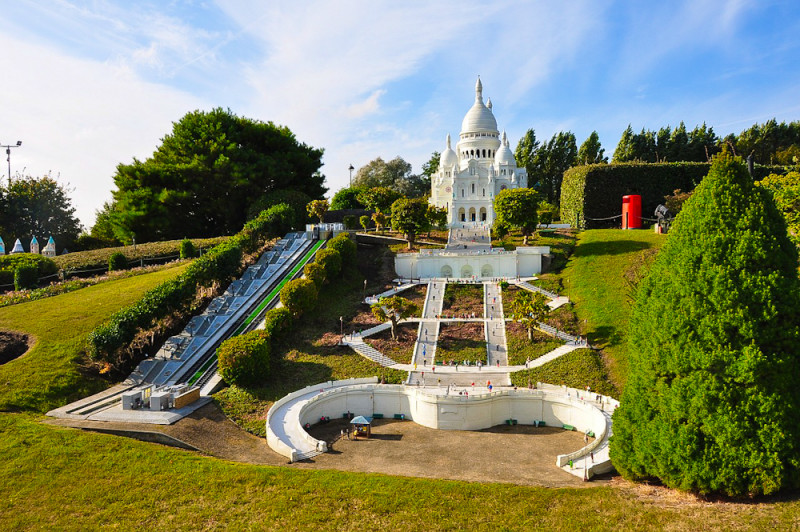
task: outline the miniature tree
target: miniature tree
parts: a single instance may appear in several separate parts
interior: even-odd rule
[[[382,233],[384,228],[387,222],[387,215],[379,211],[372,214],[372,220],[376,226],[376,231],[381,231]]]
[[[329,204],[327,200],[312,200],[307,206],[307,211],[310,216],[314,216],[319,219],[320,223],[324,223],[324,217],[329,209]]]
[[[538,324],[544,320],[548,314],[550,310],[547,304],[547,298],[541,293],[532,293],[526,290],[521,290],[516,295],[510,306],[512,317],[514,321],[519,323],[526,328],[529,340],[533,341],[533,330],[537,328]]]
[[[708,173],[677,217],[664,246],[640,286],[630,322],[630,370],[620,406],[614,414],[614,435],[611,441],[611,457],[618,472],[630,479],[656,478],[668,486],[703,493],[717,492],[729,495],[766,494],[799,485],[800,454],[800,372],[797,251],[787,236],[786,224],[766,191],[754,185],[742,161],[724,153],[715,158]]]
[[[399,296],[383,297],[376,303],[371,306],[372,313],[380,322],[391,321],[391,332],[392,338],[396,340],[396,328],[399,321],[415,315],[419,309],[417,305],[408,299]]]
[[[525,188],[503,190],[495,197],[494,207],[498,223],[514,228],[519,228],[524,236],[523,245],[528,245],[528,238],[536,229],[538,222],[538,214],[537,209],[539,201],[539,194],[532,189]]]
[[[408,243],[408,249],[412,249],[416,239],[416,235],[425,230],[429,227],[429,221],[427,216],[428,208],[428,204],[426,198],[420,198],[410,199],[402,198],[395,201],[392,205],[392,214],[391,221],[393,229],[403,233]]]
[[[366,215],[362,215],[359,219],[360,226],[364,229],[365,233],[368,229],[371,221],[370,217]]]

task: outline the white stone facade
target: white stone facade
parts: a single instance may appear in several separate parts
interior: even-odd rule
[[[540,247],[520,247],[513,251],[507,251],[500,249],[493,249],[489,251],[456,251],[436,249],[422,251],[418,253],[398,253],[395,258],[396,274],[402,278],[415,279],[419,278],[472,279],[531,277],[542,273],[542,256],[549,253],[549,246]]]
[[[491,100],[484,104],[482,94],[482,84],[479,77],[475,89],[475,102],[463,119],[459,140],[454,151],[451,146],[450,137],[448,133],[445,150],[441,154],[438,171],[432,176],[430,203],[448,211],[448,222],[451,226],[462,223],[481,222],[491,224],[495,218],[493,207],[494,198],[501,190],[527,187],[527,175],[525,169],[517,168],[514,156],[505,133],[500,134],[492,110]]]

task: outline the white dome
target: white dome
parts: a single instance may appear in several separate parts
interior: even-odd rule
[[[482,84],[479,77],[475,87],[476,95],[475,102],[463,119],[462,124],[461,133],[480,132],[492,132],[497,133],[497,123],[490,108],[483,103],[482,94]]]
[[[495,157],[495,163],[498,165],[516,165],[515,157],[509,146],[509,143],[505,131],[504,131],[502,136],[502,140],[501,147],[497,151]]]
[[[441,153],[440,160],[440,167],[442,168],[456,166],[458,163],[458,158],[455,152],[451,147],[451,139],[448,133],[446,143],[446,149]]]

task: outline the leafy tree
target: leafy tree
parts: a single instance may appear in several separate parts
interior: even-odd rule
[[[525,168],[529,177],[529,185],[535,184],[535,178],[538,174],[537,167],[537,163],[535,157],[540,145],[539,141],[536,138],[535,131],[529,128],[519,141],[515,150],[515,159],[518,167]]]
[[[285,231],[290,231],[293,227],[301,227],[310,220],[306,207],[313,199],[306,194],[298,190],[287,190],[283,189],[270,192],[261,196],[249,207],[247,218],[250,219],[256,218],[262,211],[268,210],[272,207],[281,204],[288,205],[291,209],[293,213],[292,220],[292,226]]]
[[[396,340],[396,329],[399,321],[413,316],[418,312],[419,308],[416,304],[409,300],[400,296],[394,296],[390,297],[382,297],[379,301],[371,306],[372,313],[380,322],[391,321],[391,332],[392,338]]]
[[[547,298],[542,294],[537,292],[533,293],[526,290],[519,290],[510,306],[512,320],[521,324],[527,331],[529,341],[533,341],[533,330],[537,328],[539,322],[543,322],[550,310],[547,304]]]
[[[433,175],[438,171],[440,162],[441,153],[435,150],[428,161],[422,165],[422,174],[427,180],[429,185]]]
[[[324,217],[329,209],[329,204],[327,200],[323,199],[324,200],[314,200],[310,202],[307,206],[307,211],[310,216],[317,217],[320,223],[324,223]]]
[[[389,187],[380,186],[363,189],[358,195],[358,200],[369,209],[386,213],[390,210],[392,203],[404,195]]]
[[[342,220],[344,227],[349,230],[354,230],[358,228],[359,223],[358,218],[354,215],[345,215]]]
[[[356,209],[361,209],[366,208],[366,205],[359,201],[358,197],[365,189],[358,187],[350,187],[348,188],[343,188],[336,192],[331,200],[330,206],[331,210]]]
[[[724,153],[714,158],[711,169],[677,217],[668,238],[639,288],[630,324],[630,371],[620,406],[614,414],[614,435],[611,441],[611,456],[617,470],[629,479],[656,478],[668,486],[705,493],[717,492],[729,495],[766,494],[800,484],[800,372],[797,251],[786,235],[786,224],[765,190],[754,186],[742,161]]]
[[[273,342],[277,341],[285,337],[291,329],[294,322],[294,318],[288,308],[280,307],[269,310],[266,314],[264,320],[264,331]]]
[[[426,215],[428,220],[429,230],[428,236],[430,236],[430,229],[433,227],[443,227],[447,225],[448,214],[446,209],[444,208],[429,204],[428,206]]]
[[[114,179],[117,189],[113,192],[114,206],[110,211],[117,236],[129,242],[134,233],[140,242],[188,237],[213,236],[236,233],[245,222],[251,204],[264,194],[289,189],[301,190],[311,198],[321,198],[325,192],[324,176],[319,173],[323,151],[298,142],[289,128],[237,116],[230,111],[218,108],[209,112],[195,111],[187,114],[173,125],[171,133],[165,136],[153,156],[144,161],[135,160],[130,164],[119,164]]]
[[[769,191],[776,205],[781,212],[787,224],[790,235],[796,244],[800,245],[800,172],[792,171],[785,175],[771,174],[766,178],[756,183],[759,186],[764,188]]]
[[[371,220],[370,216],[366,215],[362,215],[359,219],[359,222],[364,231],[367,231],[370,225]]]
[[[379,211],[372,214],[371,220],[375,223],[376,227],[376,231],[382,231],[386,225],[388,220],[386,215]]]
[[[510,231],[509,227],[506,223],[496,220],[495,221],[492,226],[491,231],[494,237],[501,240],[507,236]]]
[[[604,156],[604,150],[601,145],[597,131],[593,131],[580,147],[578,151],[578,159],[579,163],[584,165],[591,164],[608,163],[608,158]]]
[[[301,278],[292,280],[286,283],[280,292],[280,302],[296,317],[314,308],[317,302],[318,292],[314,281]]]
[[[357,170],[356,175],[353,180],[354,187],[366,188],[383,187],[394,188],[397,183],[411,175],[412,165],[400,157],[397,157],[386,163],[382,158],[378,157]]]
[[[499,223],[510,228],[519,228],[524,236],[523,245],[527,245],[529,236],[535,231],[538,224],[538,210],[539,196],[537,192],[528,188],[510,189],[502,190],[494,199],[494,209]]]
[[[558,208],[551,204],[547,202],[542,202],[537,206],[537,211],[539,222],[539,224],[549,226],[553,221],[556,217],[558,213]]]
[[[392,228],[396,231],[404,233],[404,237],[408,242],[408,249],[412,249],[416,238],[416,235],[428,229],[429,223],[427,215],[428,209],[428,204],[426,200],[422,198],[406,199],[408,198],[402,198],[397,200],[392,204],[391,211],[391,218]]]
[[[261,330],[257,330],[240,335],[231,337],[221,344],[217,351],[219,373],[227,383],[240,386],[249,386],[261,384],[269,375],[271,346],[270,338],[266,332]]]
[[[81,232],[81,226],[75,215],[75,209],[72,205],[67,188],[48,175],[38,178],[29,176],[19,177],[13,180],[10,186],[0,188],[0,226],[5,242],[13,242],[17,237],[23,242],[37,236],[39,240],[46,240],[51,235],[60,247],[70,248]]]

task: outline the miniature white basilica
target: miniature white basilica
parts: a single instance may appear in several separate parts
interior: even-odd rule
[[[475,87],[475,101],[463,120],[459,139],[454,152],[448,133],[446,149],[441,153],[438,171],[432,177],[430,203],[447,210],[449,225],[460,225],[465,222],[493,223],[495,217],[493,207],[494,198],[501,190],[527,187],[527,175],[524,168],[517,168],[515,159],[505,132],[500,136],[490,99],[484,105],[481,81],[479,77]]]

